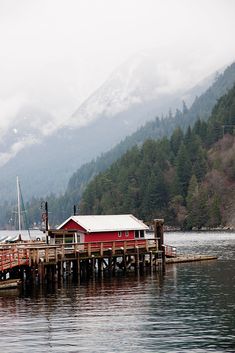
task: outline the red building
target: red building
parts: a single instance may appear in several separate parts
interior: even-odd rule
[[[136,218],[133,215],[130,214],[126,215],[83,215],[71,216],[58,227],[57,230],[62,231],[64,230],[67,235],[70,234],[70,241],[77,243],[98,242],[120,240],[131,240],[145,238],[145,233],[149,228],[141,221]],[[63,242],[70,242],[65,240],[65,238]]]

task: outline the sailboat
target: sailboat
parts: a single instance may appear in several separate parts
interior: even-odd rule
[[[29,238],[31,241],[31,237],[28,223],[26,215],[26,211],[24,205],[21,189],[20,184],[19,178],[18,175],[16,179],[17,187],[17,210],[18,228],[18,232],[19,232],[18,236],[18,240],[21,240],[22,224],[23,217],[24,217],[25,223],[25,227],[26,227],[28,232]]]

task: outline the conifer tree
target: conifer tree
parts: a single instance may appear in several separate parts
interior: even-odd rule
[[[198,205],[199,189],[197,179],[195,175],[193,174],[190,180],[188,190],[186,201],[187,201],[187,209],[188,213],[187,220],[187,227],[188,229],[192,229],[193,227],[197,226],[198,222]]]
[[[173,133],[170,140],[170,145],[173,152],[175,156],[178,154],[178,151],[183,140],[183,133],[181,129],[180,128],[176,128]]]
[[[176,169],[178,181],[179,183],[180,193],[185,199],[187,192],[188,186],[191,175],[191,171],[192,167],[188,152],[184,144],[182,143],[179,149],[176,159]]]
[[[209,211],[209,226],[212,227],[216,227],[221,225],[222,217],[221,218],[220,204],[220,200],[218,196],[219,195],[214,195],[214,196],[211,203]]]

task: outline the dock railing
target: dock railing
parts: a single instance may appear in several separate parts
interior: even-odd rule
[[[3,249],[0,250],[0,271],[4,271],[8,269],[10,269],[17,266],[26,265],[29,263],[29,250],[26,248],[20,248],[15,245],[16,246],[10,246],[9,248]]]
[[[177,251],[176,247],[175,247],[168,245],[163,245],[165,250],[165,256],[168,257],[176,257],[177,255]]]
[[[77,243],[62,243],[53,245],[49,244],[33,242],[10,244],[1,244],[0,249],[0,272],[17,266],[37,264],[41,262],[48,263],[66,260],[66,258],[76,258],[79,256],[83,258],[95,257],[116,256],[123,254],[129,254],[139,252],[159,251],[158,246],[158,239],[134,239],[130,240],[118,240],[97,242]]]

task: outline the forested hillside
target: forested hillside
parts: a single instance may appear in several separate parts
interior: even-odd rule
[[[164,217],[167,224],[189,229],[194,228],[223,226],[235,226],[235,208],[234,204],[235,194],[235,85],[231,91],[220,99],[213,110],[208,122],[198,120],[193,127],[189,127],[185,133],[179,128],[175,130],[170,138],[164,138],[158,141],[148,140],[141,147],[135,146],[105,172],[95,177],[83,194],[80,212],[91,214],[132,213],[146,221],[156,217]]]
[[[174,115],[170,112],[167,117],[156,118],[155,120],[148,122],[142,127],[138,129],[135,133],[125,139],[111,150],[103,154],[95,160],[83,165],[77,172],[73,174],[69,181],[66,193],[68,198],[73,198],[73,195],[76,194],[74,201],[76,204],[81,196],[88,182],[93,179],[95,175],[105,170],[114,162],[124,154],[127,150],[136,145],[140,145],[147,139],[157,139],[166,136],[170,136],[176,127],[180,127],[184,132],[189,125],[193,125],[197,119],[206,120],[208,119],[214,106],[219,98],[226,93],[232,87],[235,82],[235,63],[234,63],[226,69],[223,74],[219,75],[213,85],[203,94],[195,100],[190,109],[189,110],[183,102],[182,112],[178,109]]]

